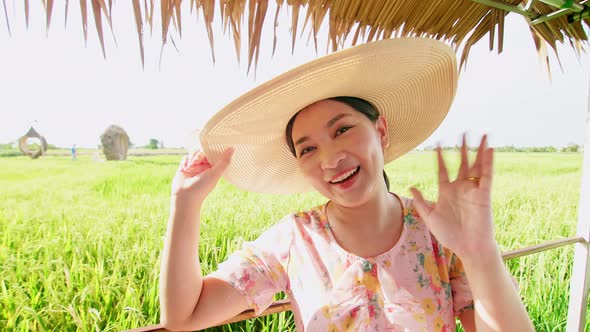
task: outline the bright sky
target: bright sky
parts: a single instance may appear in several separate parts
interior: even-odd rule
[[[101,133],[110,124],[122,125],[135,145],[145,145],[152,137],[163,141],[167,147],[187,146],[191,131],[202,127],[211,115],[242,93],[287,70],[317,57],[312,44],[306,45],[307,38],[298,39],[293,56],[290,45],[289,19],[284,9],[278,32],[278,49],[272,58],[272,49],[274,8],[270,8],[263,32],[259,64],[255,75],[246,73],[246,60],[238,65],[232,39],[221,34],[218,24],[215,37],[216,64],[211,61],[210,49],[202,19],[198,23],[195,15],[183,16],[183,40],[173,31],[178,53],[171,43],[165,47],[160,68],[158,63],[161,40],[159,25],[155,26],[151,38],[146,27],[146,67],[142,71],[132,9],[128,1],[116,2],[113,21],[118,47],[114,44],[111,32],[105,23],[106,61],[102,56],[91,12],[89,12],[88,47],[84,45],[78,2],[70,2],[68,25],[64,30],[64,9],[56,4],[48,38],[45,33],[44,13],[40,2],[31,3],[31,22],[28,32],[25,25],[22,2],[7,2],[12,37],[9,37],[3,11],[0,7],[0,143],[15,141],[33,124],[49,143],[64,147],[74,144],[84,147],[96,147]],[[471,138],[489,132],[492,145],[540,146],[551,145],[559,147],[571,143],[583,144],[590,78],[590,57],[587,53],[579,60],[569,45],[559,48],[563,72],[552,56],[552,82],[541,65],[524,18],[510,13],[506,22],[504,52],[500,55],[488,51],[487,35],[471,52],[467,67],[461,74],[458,93],[448,117],[424,145],[455,145],[465,130]],[[325,55],[325,37],[320,42],[319,55]],[[241,59],[247,59],[244,45]],[[321,35],[328,35],[325,26]]]

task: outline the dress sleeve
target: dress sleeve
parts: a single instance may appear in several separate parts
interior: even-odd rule
[[[457,316],[465,310],[472,309],[474,304],[473,297],[462,262],[454,253],[451,256],[449,270],[449,278],[453,299],[453,304],[455,316]]]
[[[218,265],[218,269],[207,276],[222,280],[230,284],[245,297],[250,307],[255,311],[257,315],[261,313],[272,304],[275,294],[286,290],[288,286],[287,266],[289,259],[289,254],[293,236],[293,219],[290,215],[285,217],[277,224],[270,228],[254,241],[244,243],[242,248],[231,254],[227,260]]]

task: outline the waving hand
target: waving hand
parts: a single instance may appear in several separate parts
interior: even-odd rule
[[[420,191],[415,188],[410,188],[415,200],[415,208],[436,238],[446,247],[452,250],[461,258],[467,255],[476,255],[479,250],[495,247],[491,202],[491,191],[493,172],[493,149],[487,147],[487,136],[483,135],[474,164],[469,166],[467,148],[464,134],[461,149],[461,162],[457,178],[451,182],[448,173],[442,154],[441,148],[437,148],[438,164],[439,195],[437,203],[432,204],[425,201]]]

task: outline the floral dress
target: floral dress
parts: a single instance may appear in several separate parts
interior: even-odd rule
[[[226,281],[245,297],[250,306],[258,315],[273,302],[275,293],[284,291],[290,299],[298,331],[455,331],[455,317],[463,310],[473,308],[473,299],[463,267],[458,257],[439,243],[413,209],[411,199],[401,198],[403,209],[403,227],[399,242],[388,251],[375,257],[363,258],[349,253],[339,246],[331,231],[325,211],[326,204],[307,211],[288,215],[254,241],[245,243],[243,248],[234,253],[209,276]]]

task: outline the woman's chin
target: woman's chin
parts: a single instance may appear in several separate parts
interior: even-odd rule
[[[345,207],[349,208],[353,208],[361,206],[365,204],[371,197],[370,193],[364,190],[353,190],[344,192],[332,190],[326,190],[323,188],[325,190],[318,190],[320,193],[335,204]]]
[[[312,183],[313,187],[322,195],[334,203],[344,207],[352,208],[361,206],[368,202],[374,195],[376,187],[373,182],[368,180],[365,173],[364,175],[361,169],[359,172],[346,181],[337,183],[323,182],[324,181]]]

